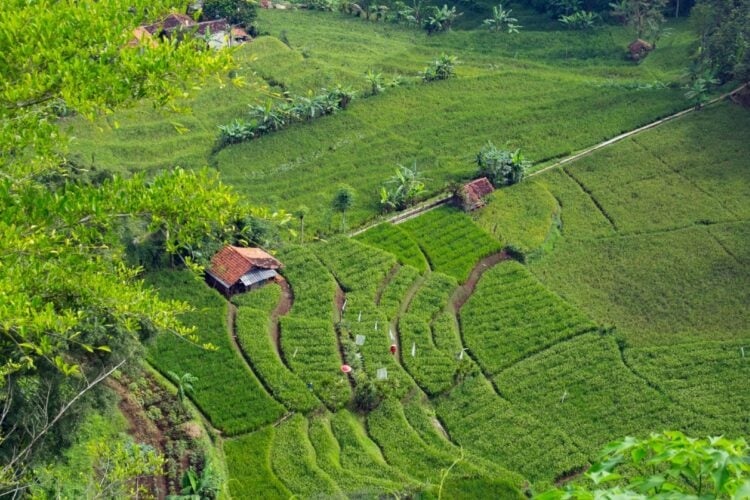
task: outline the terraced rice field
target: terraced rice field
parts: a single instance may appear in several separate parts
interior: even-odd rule
[[[602,29],[581,45],[568,33],[532,29],[518,37],[493,37],[470,29],[428,38],[398,27],[314,13],[262,12],[271,35],[286,31],[289,47],[271,37],[258,38],[243,57],[257,56],[255,82],[300,92],[344,81],[364,90],[361,74],[371,67],[388,75],[413,74],[440,50],[453,49],[463,60],[457,80],[427,85],[412,82],[358,102],[345,112],[209,155],[212,121],[226,119],[253,98],[255,90],[229,90],[237,100],[191,121],[187,136],[161,143],[184,153],[174,161],[210,162],[251,201],[293,210],[302,203],[311,207],[308,234],[326,241],[284,246],[278,253],[294,297],[290,312],[279,319],[280,338],[273,337],[279,289],[271,286],[232,299],[238,308],[234,329],[245,357],[232,345],[225,300],[184,273],[166,272],[150,278],[165,297],[186,299],[198,308],[184,318],[220,349],[211,353],[166,336],[149,349],[149,359],[161,371],[190,372],[199,377],[193,399],[223,435],[232,495],[237,497],[300,498],[394,495],[436,496],[444,471],[452,466],[441,493],[451,498],[521,498],[525,489],[538,492],[586,467],[605,443],[632,433],[639,436],[669,428],[700,435],[723,433],[735,437],[750,433],[748,378],[750,374],[750,245],[749,113],[738,106],[721,103],[495,193],[486,208],[469,215],[445,206],[398,225],[381,224],[353,238],[329,235],[338,215],[329,211],[331,189],[343,177],[357,189],[357,204],[348,216],[355,226],[378,213],[377,188],[397,164],[418,160],[436,193],[448,182],[473,175],[472,156],[487,139],[523,148],[533,160],[546,160],[583,147],[683,106],[682,91],[659,85],[637,87],[653,78],[676,83],[690,42],[682,27],[639,67],[624,64],[614,43],[625,36],[619,28]],[[150,146],[146,162],[134,146],[134,120],[146,111],[134,110],[121,129],[106,136],[112,151],[98,158],[105,165],[124,158],[123,169],[157,169],[170,163]],[[497,254],[508,245],[525,263],[504,260],[472,275],[482,258]],[[356,402],[371,381],[377,400],[370,411],[358,408]],[[562,56],[563,50],[587,57],[584,77],[579,71],[584,63]],[[165,139],[170,124],[162,120],[151,132]],[[99,135],[81,135],[84,155]],[[445,124],[425,123],[424,115],[445,115]],[[349,377],[340,372],[342,362],[353,366]]]

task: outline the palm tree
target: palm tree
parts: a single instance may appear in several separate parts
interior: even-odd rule
[[[508,34],[518,33],[521,26],[517,24],[518,20],[515,18],[509,16],[513,9],[504,10],[501,3],[492,8],[492,17],[484,20],[483,24],[493,31],[498,32],[502,29],[507,29]]]
[[[342,216],[342,231],[346,231],[346,223],[345,214],[352,206],[354,202],[355,193],[351,187],[343,185],[338,188],[335,194],[332,202],[332,206],[335,211],[341,212]]]
[[[295,211],[293,215],[300,220],[300,225],[301,235],[300,239],[303,244],[304,240],[304,220],[307,215],[309,211],[308,207],[301,205]]]
[[[174,382],[178,390],[178,397],[181,403],[183,402],[186,394],[192,395],[194,392],[193,384],[199,380],[198,378],[187,372],[180,377],[174,371],[169,371],[168,374],[169,378]]]

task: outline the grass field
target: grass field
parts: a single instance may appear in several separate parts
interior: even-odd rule
[[[251,83],[244,88],[211,86],[188,103],[192,113],[162,115],[144,106],[115,115],[109,124],[89,125],[77,120],[69,124],[76,141],[74,148],[83,163],[121,172],[162,169],[178,165],[191,168],[209,164],[216,166],[223,177],[253,202],[292,210],[302,203],[310,207],[309,224],[327,230],[332,226],[329,201],[336,184],[343,181],[353,185],[359,197],[350,219],[355,224],[372,217],[378,210],[378,188],[398,164],[416,161],[429,180],[428,191],[435,193],[449,181],[473,175],[472,157],[487,140],[522,148],[534,162],[567,154],[686,106],[681,90],[667,86],[680,79],[692,39],[684,23],[673,23],[674,33],[662,41],[659,50],[637,67],[621,57],[631,35],[620,27],[609,27],[585,37],[545,21],[531,24],[518,35],[509,37],[478,30],[459,30],[434,38],[419,31],[389,24],[368,23],[335,14],[260,10],[260,24],[269,34],[238,50],[239,74]],[[359,100],[345,111],[309,124],[300,124],[249,143],[232,146],[212,156],[217,127],[245,114],[248,105],[266,101],[268,92],[288,91],[299,94],[340,83],[353,85],[362,95],[367,86],[363,76],[369,68],[383,73],[387,81],[397,75],[413,77],[441,52],[454,53],[461,62],[456,80],[428,84],[412,83],[388,90],[382,95]],[[290,46],[278,40],[283,32]],[[440,114],[442,120],[426,119]]]
[[[532,264],[531,269],[549,286],[603,323],[615,325],[633,345],[669,344],[694,340],[726,340],[748,338],[750,334],[748,310],[750,270],[746,263],[747,208],[750,204],[750,173],[745,165],[750,152],[750,115],[742,108],[724,104],[666,125],[567,166],[570,175],[583,184],[590,193],[578,192],[579,208],[573,210],[572,228],[568,237],[565,204],[562,209],[563,237],[552,252]],[[608,231],[586,228],[576,222],[590,215],[591,219],[601,221],[603,211],[614,223]],[[587,195],[602,207],[600,211],[594,203],[582,203]]]

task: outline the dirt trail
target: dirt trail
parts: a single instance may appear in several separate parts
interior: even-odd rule
[[[338,321],[341,321],[343,319],[344,309],[344,305],[346,301],[345,293],[337,281],[336,283],[335,304],[336,308],[336,312],[338,316]]]
[[[466,282],[462,285],[458,287],[451,298],[451,302],[457,314],[469,298],[473,293],[480,278],[485,272],[504,260],[508,260],[512,257],[504,251],[491,255],[480,260],[473,268]]]
[[[278,304],[271,314],[271,328],[270,333],[278,355],[282,360],[283,358],[280,345],[280,331],[279,318],[288,314],[293,306],[294,300],[293,292],[288,282],[283,277],[277,282],[281,288],[281,296]]]

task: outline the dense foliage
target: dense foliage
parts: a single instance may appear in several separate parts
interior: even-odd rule
[[[252,25],[256,17],[256,2],[249,0],[203,0],[202,5],[202,16],[207,19],[218,19],[222,18],[226,19],[229,23],[241,25],[248,27]]]
[[[499,149],[489,141],[480,151],[476,157],[476,163],[478,167],[478,176],[487,177],[493,185],[497,187],[515,184],[522,180],[526,170],[530,167],[530,162],[526,161],[520,149],[513,151]]]
[[[322,89],[317,95],[310,91],[305,96],[292,96],[280,101],[267,100],[264,105],[252,105],[248,114],[248,119],[236,119],[229,124],[219,126],[220,134],[215,148],[220,149],[226,146],[254,139],[266,134],[277,131],[295,122],[304,122],[334,113],[341,109],[345,109],[354,97],[354,92],[339,85],[330,90]]]
[[[0,168],[4,174],[0,187],[0,274],[2,338],[0,342],[0,398],[7,409],[0,419],[0,455],[5,466],[0,470],[0,491],[17,486],[21,467],[42,442],[65,444],[60,424],[81,407],[74,404],[93,390],[111,371],[136,353],[139,339],[159,330],[190,335],[190,330],[181,326],[174,315],[186,309],[181,303],[160,301],[136,281],[137,270],[128,267],[118,234],[127,222],[162,240],[161,251],[188,258],[214,238],[231,238],[233,222],[248,210],[213,175],[176,170],[147,181],[141,176],[125,179],[95,173],[96,165],[82,164],[68,155],[68,142],[57,127],[59,117],[77,115],[92,118],[145,98],[161,106],[191,89],[201,75],[222,73],[229,65],[227,54],[206,51],[204,43],[196,39],[186,39],[180,44],[155,39],[131,46],[132,29],[184,4],[176,1],[40,2],[12,1],[0,11],[0,66],[4,78],[0,90]]]
[[[561,490],[554,490],[539,496],[541,500],[560,499],[581,499],[622,497],[635,498],[665,498],[690,497],[712,499],[732,498],[736,499],[747,498],[750,494],[750,449],[744,439],[733,440],[722,437],[712,437],[705,439],[691,438],[680,432],[672,431],[652,435],[644,439],[629,437],[609,444],[603,451],[599,461],[588,470],[585,477],[592,482],[591,486],[578,483]],[[632,476],[615,472],[617,468],[623,469],[628,466],[644,471],[640,474]],[[608,484],[619,480],[625,484],[612,486]]]

